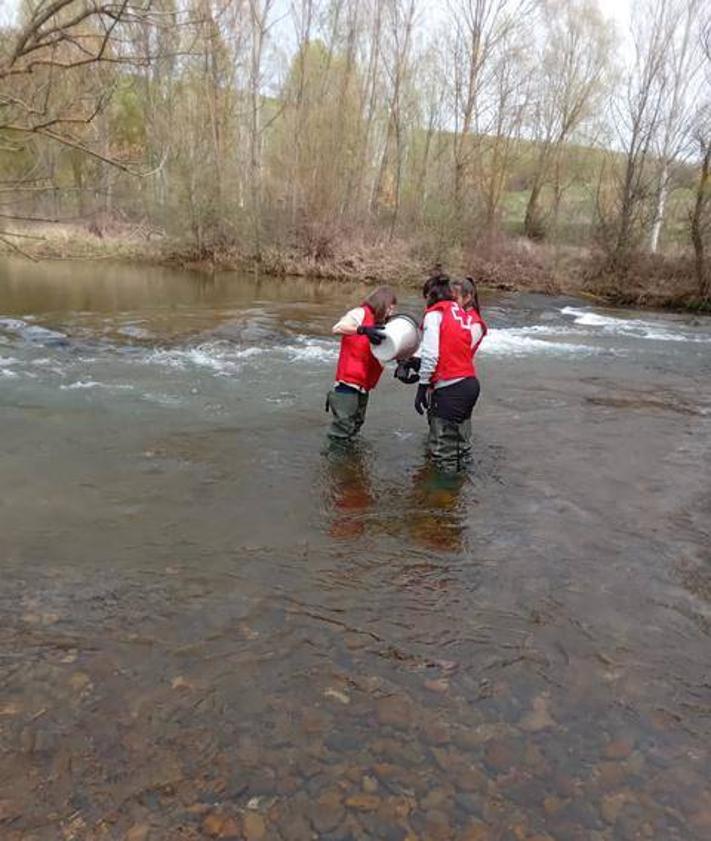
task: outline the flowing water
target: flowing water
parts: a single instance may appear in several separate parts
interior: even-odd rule
[[[474,419],[475,465],[460,481],[432,474],[423,455],[424,421],[412,411],[413,390],[386,375],[371,400],[362,442],[351,454],[327,451],[323,405],[338,351],[329,326],[363,291],[345,286],[223,275],[208,279],[165,269],[0,263],[0,837],[5,841],[111,839],[153,841],[212,838],[511,841],[711,838],[711,490],[711,322],[673,315],[600,310],[580,301],[525,295],[487,295],[483,304],[491,330],[480,351],[482,394]],[[403,292],[402,309],[419,312],[418,297]]]

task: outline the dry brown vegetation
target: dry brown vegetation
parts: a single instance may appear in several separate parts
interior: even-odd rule
[[[15,20],[0,30],[0,245],[31,257],[148,259],[211,268],[258,266],[263,272],[376,281],[418,280],[434,261],[473,274],[492,287],[550,292],[587,289],[616,301],[705,307],[711,297],[711,215],[709,155],[711,57],[708,10],[701,0],[646,0],[630,20],[633,49],[622,50],[620,37],[594,0],[451,0],[431,28],[421,0],[294,0],[283,15],[275,0],[210,0],[177,4],[169,0],[25,0]]]

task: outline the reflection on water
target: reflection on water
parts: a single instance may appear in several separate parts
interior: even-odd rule
[[[325,458],[326,464],[324,488],[326,510],[332,510],[332,518],[328,530],[329,536],[337,538],[353,538],[363,535],[368,525],[368,515],[377,503],[372,485],[368,459],[374,457],[361,442],[347,442],[329,441]]]
[[[573,301],[529,296],[490,296],[485,304],[492,331],[480,355],[484,397],[474,415],[475,464],[467,476],[440,476],[424,461],[423,422],[411,409],[412,392],[386,376],[370,403],[362,442],[348,450],[324,449],[327,417],[322,410],[338,349],[329,325],[361,291],[333,285],[221,275],[208,279],[157,269],[11,263],[0,265],[0,619],[0,839],[10,841],[197,841],[208,838],[286,841],[392,839],[400,841],[701,841],[711,833],[709,652],[711,584],[709,516],[711,325],[677,316],[597,311]],[[400,296],[414,312],[420,302]]]
[[[330,442],[324,456],[325,467],[323,481],[325,511],[331,512],[327,532],[330,537],[347,539],[363,536],[390,535],[409,540],[425,549],[456,551],[461,550],[463,537],[466,527],[466,513],[461,495],[468,476],[463,472],[456,474],[441,472],[428,460],[413,472],[410,486],[401,487],[392,485],[376,488],[374,480],[374,454],[371,448],[360,442]]]
[[[409,499],[407,504],[411,512],[409,527],[412,539],[426,548],[454,551],[460,550],[466,522],[461,493],[467,478],[466,473],[443,473],[428,461],[415,472]]]

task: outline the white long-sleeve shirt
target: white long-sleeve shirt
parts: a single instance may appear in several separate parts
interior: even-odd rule
[[[365,307],[355,307],[347,312],[332,328],[332,333],[339,335],[353,332],[362,325],[365,319]]]
[[[442,315],[440,311],[435,310],[426,314],[424,318],[422,340],[416,355],[421,357],[421,364],[419,373],[421,384],[429,384],[437,366],[439,358],[439,346]],[[470,327],[471,337],[472,356],[477,345],[483,335],[483,330],[479,322],[472,322]],[[464,377],[440,380],[433,386],[437,389],[442,388],[460,382]]]

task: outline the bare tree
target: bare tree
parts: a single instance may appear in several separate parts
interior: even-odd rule
[[[453,29],[452,46],[452,106],[454,120],[452,137],[453,169],[453,208],[456,219],[463,218],[464,190],[477,147],[477,138],[473,136],[481,117],[479,110],[481,97],[486,84],[485,73],[490,66],[497,50],[513,31],[531,24],[536,2],[532,0],[452,0],[450,8]]]
[[[94,0],[42,0],[22,6],[22,24],[0,38],[0,138],[6,151],[14,151],[20,159],[32,148],[39,164],[44,147],[38,144],[53,144],[71,156],[79,193],[83,196],[85,161],[95,161],[99,178],[92,176],[93,187],[103,199],[104,208],[111,208],[112,183],[109,168],[136,175],[146,175],[147,170],[128,148],[112,148],[107,111],[124,72],[145,69],[158,57],[153,44],[145,49],[138,48],[131,32],[139,27],[146,31],[191,24],[191,14],[166,13],[150,0],[117,0],[113,3]],[[38,183],[35,166],[32,176],[22,177],[12,186],[15,197],[26,189],[35,195],[58,192],[55,177],[57,153],[43,155],[49,165],[42,183]],[[45,214],[5,212],[3,218],[24,221],[45,221]],[[59,217],[56,200],[52,222]],[[22,235],[5,232],[5,239]]]
[[[540,208],[540,193],[549,179],[553,178],[556,209],[560,201],[560,169],[561,155],[566,143],[598,110],[602,99],[608,91],[608,71],[613,38],[609,24],[602,18],[597,4],[589,0],[546,0],[542,7],[543,15],[542,42],[536,75],[537,94],[534,115],[534,136],[537,141],[537,157],[524,222],[524,231],[529,238],[535,239],[543,236],[545,227]]]
[[[388,208],[390,212],[390,234],[394,232],[400,208],[405,139],[405,121],[404,116],[406,88],[411,70],[413,29],[415,24],[416,0],[384,0],[384,11],[383,66],[386,85],[385,97],[387,112],[386,126],[378,174],[373,193],[372,209]]]
[[[680,157],[688,143],[688,129],[697,100],[697,83],[702,63],[702,54],[696,30],[701,13],[701,0],[680,0],[672,5],[670,25],[673,29],[664,57],[664,85],[665,93],[662,104],[659,136],[655,145],[655,154],[659,171],[654,203],[654,212],[649,241],[649,249],[653,254],[658,250],[659,240],[664,220],[670,185],[672,162]]]
[[[262,120],[263,102],[262,93],[265,46],[271,23],[270,18],[275,0],[249,0],[251,49],[250,53],[251,57],[249,68],[249,174],[253,243],[253,254],[258,260],[261,256],[262,248],[262,150],[263,128]]]
[[[698,145],[700,164],[693,208],[690,214],[690,235],[694,251],[697,288],[701,301],[708,302],[711,298],[711,269],[708,264],[708,249],[711,244],[711,100],[707,99],[698,109],[695,116],[695,138]],[[699,40],[704,58],[703,74],[708,90],[711,83],[711,15],[704,22]]]
[[[624,163],[612,212],[612,219],[603,219],[603,227],[609,258],[609,267],[614,270],[625,266],[632,252],[639,243],[647,227],[649,200],[653,192],[651,167],[654,145],[662,120],[664,99],[667,94],[667,80],[665,74],[666,55],[674,34],[673,0],[647,0],[645,7],[635,19],[634,38],[634,55],[623,94],[613,106],[613,116],[620,144],[624,151]]]

